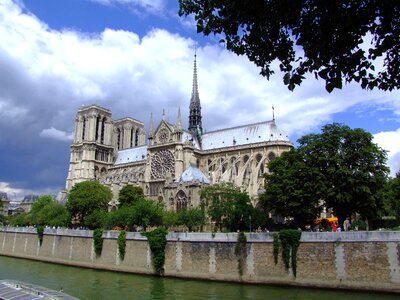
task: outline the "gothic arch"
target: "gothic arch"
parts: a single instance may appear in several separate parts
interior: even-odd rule
[[[269,152],[268,156],[268,160],[271,161],[272,161],[276,158],[276,154],[275,153],[271,151],[272,152]]]
[[[176,198],[176,211],[178,212],[182,210],[187,208],[188,206],[188,198],[186,194],[183,190],[179,190],[177,193]]]

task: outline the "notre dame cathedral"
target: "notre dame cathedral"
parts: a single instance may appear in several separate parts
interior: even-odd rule
[[[113,199],[110,204],[111,208],[118,206],[118,192],[125,184],[141,185],[146,196],[164,203],[167,209],[179,211],[181,208],[198,206],[200,201],[199,192],[203,186],[229,181],[240,187],[250,195],[255,205],[259,193],[264,187],[263,173],[267,172],[266,164],[293,146],[286,135],[278,127],[274,119],[267,121],[207,132],[203,131],[200,100],[198,91],[196,57],[195,55],[192,92],[190,103],[189,125],[187,130],[183,129],[180,110],[175,125],[167,122],[164,115],[160,123],[155,127],[151,116],[147,138],[144,123],[130,117],[117,120],[112,120],[112,111],[96,105],[84,106],[79,109],[76,117],[74,138],[71,148],[70,163],[66,185],[67,193],[75,183],[87,180],[97,180],[112,189]]]

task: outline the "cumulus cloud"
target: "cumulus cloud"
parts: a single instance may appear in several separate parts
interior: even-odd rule
[[[374,134],[374,140],[380,147],[388,152],[388,163],[391,169],[391,176],[395,176],[396,173],[400,171],[400,127],[395,131],[381,132]]]
[[[125,6],[133,10],[133,12],[138,13],[144,12],[152,14],[157,14],[155,15],[163,14],[166,4],[165,5],[165,0],[89,0],[92,2],[98,3],[102,5],[106,5],[111,6],[120,5]]]
[[[142,36],[132,31],[107,29],[99,33],[86,34],[71,30],[56,31],[33,15],[25,12],[17,2],[3,0],[0,9],[0,72],[8,76],[0,76],[0,149],[4,155],[0,159],[0,166],[9,165],[9,172],[15,174],[6,182],[18,184],[27,189],[43,188],[47,185],[43,178],[53,178],[52,186],[63,186],[68,169],[69,149],[68,143],[60,143],[71,139],[76,112],[81,105],[97,104],[112,110],[114,119],[131,116],[144,122],[147,128],[150,112],[154,114],[156,122],[160,119],[165,107],[168,121],[175,122],[179,106],[186,125],[192,84],[194,40],[156,27]],[[377,91],[367,92],[354,85],[347,86],[342,90],[327,94],[323,82],[310,78],[292,93],[282,84],[279,72],[268,81],[259,75],[259,70],[245,57],[238,57],[216,44],[197,46],[198,76],[204,128],[210,130],[273,119],[271,106],[275,105],[275,115],[280,126],[291,136],[307,133],[330,121],[333,114],[342,112],[361,103],[382,106],[396,114],[400,113],[399,92],[383,93]],[[113,0],[92,0],[104,5],[130,5],[150,11],[161,12],[166,1]],[[32,151],[43,147],[40,137],[48,138],[48,145],[40,151]],[[21,158],[27,151],[31,157],[22,163]],[[51,169],[54,176],[43,176]],[[61,170],[54,166],[62,166]]]
[[[67,132],[56,129],[54,127],[50,127],[52,128],[44,129],[38,134],[42,137],[63,141],[66,141],[71,142],[73,139],[73,133],[67,133]]]

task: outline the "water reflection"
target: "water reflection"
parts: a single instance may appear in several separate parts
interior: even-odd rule
[[[165,278],[154,276],[137,275],[111,272],[71,267],[0,256],[0,279],[15,279],[36,284],[57,290],[62,289],[67,293],[81,299],[182,299],[206,299],[215,300],[222,299],[227,300],[233,299],[242,300],[246,299],[309,300],[334,300],[343,299],[358,300],[399,299],[398,295],[388,295],[339,291],[266,286],[260,285],[247,285],[217,282],[188,280]]]

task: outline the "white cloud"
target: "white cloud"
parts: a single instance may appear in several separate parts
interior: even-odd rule
[[[378,144],[378,146],[387,151],[388,151],[388,163],[391,169],[391,176],[395,176],[396,173],[400,171],[400,127],[396,131],[382,132],[377,133],[373,135],[374,137],[374,142]]]
[[[165,7],[165,0],[90,0],[90,1],[101,4],[102,5],[106,5],[110,6],[121,5],[126,6],[131,9],[136,13],[141,13],[139,12],[144,11],[151,14],[159,15],[163,14]]]
[[[42,137],[47,138],[63,141],[66,141],[71,142],[73,139],[73,133],[67,133],[67,132],[56,129],[53,127],[50,128],[42,130],[39,135]]]
[[[21,7],[11,0],[1,0],[0,10],[0,71],[4,76],[0,76],[0,131],[4,145],[15,147],[29,147],[28,142],[22,145],[21,141],[37,142],[38,136],[65,141],[71,138],[69,132],[73,131],[76,111],[81,106],[95,103],[112,110],[114,119],[129,116],[144,121],[147,128],[150,112],[154,114],[156,120],[161,118],[162,108],[166,109],[168,121],[175,122],[179,106],[187,125],[188,107],[192,84],[194,40],[160,29],[155,29],[142,36],[130,31],[107,29],[98,34],[87,35],[70,30],[59,31],[53,30],[34,16],[22,12]],[[307,133],[330,121],[333,114],[341,112],[361,103],[381,106],[396,113],[400,112],[399,92],[385,93],[377,91],[367,92],[355,85],[346,86],[341,90],[326,94],[323,81],[316,81],[311,77],[292,93],[281,83],[281,77],[278,72],[269,81],[259,76],[259,70],[245,57],[239,57],[216,45],[210,44],[197,48],[199,88],[203,111],[203,127],[209,130],[272,119],[272,105],[274,105],[277,122],[289,134],[300,134]],[[151,7],[155,11],[164,9],[165,1],[127,1],[96,0],[103,4],[134,5],[142,8]],[[51,160],[36,163],[46,169]],[[16,168],[13,172],[23,172]]]

